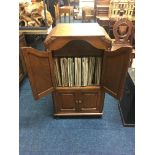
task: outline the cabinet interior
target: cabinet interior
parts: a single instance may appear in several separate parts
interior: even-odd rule
[[[56,84],[56,88],[59,87],[68,87],[69,89],[75,87],[75,89],[78,87],[82,88],[88,86],[86,87],[93,86],[98,86],[100,85],[101,77],[102,70],[103,56],[104,51],[100,49],[97,49],[87,42],[82,40],[73,40],[65,45],[65,46],[58,50],[52,51],[52,55],[54,64],[55,80]],[[80,44],[81,46],[78,45]]]
[[[98,57],[92,56],[85,56],[83,57],[54,57],[54,69],[55,73],[56,85],[58,87],[75,87],[96,86],[100,85],[101,74],[102,58],[103,57],[96,56]]]

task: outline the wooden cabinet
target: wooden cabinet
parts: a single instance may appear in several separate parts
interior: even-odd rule
[[[24,59],[23,55],[21,51],[21,47],[27,46],[26,45],[26,43],[24,35],[21,33],[19,35],[19,82],[21,82],[27,73]]]
[[[25,59],[29,78],[32,89],[33,95],[35,99],[39,99],[44,96],[50,93],[53,93],[54,113],[55,116],[65,116],[88,115],[94,115],[101,116],[102,114],[104,102],[104,97],[105,93],[108,93],[114,97],[120,100],[122,97],[124,86],[126,76],[131,52],[131,48],[125,47],[118,49],[114,51],[111,51],[111,41],[105,30],[96,23],[76,23],[72,24],[58,24],[50,33],[47,37],[44,43],[45,43],[46,51],[39,52],[39,51],[30,47],[22,48]],[[72,65],[68,65],[70,61],[68,60],[72,60]],[[83,63],[83,57],[85,59],[87,63]],[[79,29],[83,30],[85,31],[79,31]],[[76,65],[78,61],[78,67]]]

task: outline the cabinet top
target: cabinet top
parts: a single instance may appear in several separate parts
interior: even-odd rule
[[[99,25],[98,23],[70,23],[72,24],[68,23],[63,23],[59,24],[54,28],[53,29],[50,33],[49,35],[55,37],[66,37],[75,36],[73,37],[80,36],[103,36],[107,35],[106,31],[100,26]]]
[[[105,28],[101,27],[98,23],[64,23],[66,24],[59,23],[61,24],[57,24],[57,26],[53,28],[46,38],[44,42],[46,49],[50,51],[52,50],[56,50],[62,48],[64,45],[73,40],[83,40],[89,43],[93,46],[100,49],[107,49],[111,48],[111,43],[112,43],[111,39],[104,29]]]

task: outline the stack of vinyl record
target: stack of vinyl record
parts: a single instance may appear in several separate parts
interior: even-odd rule
[[[56,76],[57,86],[69,87],[78,86],[87,86],[98,85],[100,84],[101,68],[102,62],[102,58],[100,57],[73,57],[65,58],[67,57],[63,57],[59,58],[54,58],[55,66],[55,70]]]

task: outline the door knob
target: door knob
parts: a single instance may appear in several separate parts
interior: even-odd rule
[[[80,101],[79,99],[79,103],[82,103],[81,99]]]

